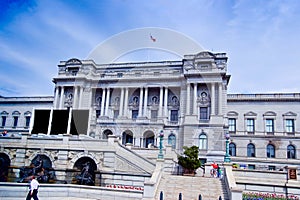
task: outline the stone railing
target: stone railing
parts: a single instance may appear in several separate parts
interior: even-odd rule
[[[95,186],[88,186],[68,184],[40,184],[38,195],[39,198],[44,200],[61,199],[68,199],[71,197],[78,199],[115,199],[132,200],[136,200],[140,199],[141,200],[143,195],[143,191],[141,190],[132,189],[114,188]],[[29,184],[23,183],[5,183],[1,182],[0,184],[1,190],[0,195],[0,199],[24,199],[26,196],[29,190],[28,188]]]
[[[232,166],[233,165],[224,163],[224,180],[227,190],[228,196],[230,200],[237,200],[242,199],[242,194],[243,190],[237,186],[235,178],[232,171]]]
[[[164,161],[163,159],[158,159],[156,163],[156,167],[150,179],[151,180],[145,181],[144,186],[144,194],[143,199],[145,200],[150,199],[154,199],[154,197],[155,195],[160,182],[160,180],[162,176],[163,171]]]
[[[300,183],[298,179],[299,175],[297,172],[297,168],[293,167],[287,166],[285,170],[283,171],[258,170],[236,169],[232,171],[236,181],[237,186],[244,189],[244,192],[252,192],[273,193],[287,195],[293,195],[300,196]],[[290,174],[291,170],[293,170],[294,174]]]

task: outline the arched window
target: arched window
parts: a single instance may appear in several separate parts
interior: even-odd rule
[[[268,144],[267,147],[267,157],[270,158],[275,158],[275,149],[274,145],[270,144]]]
[[[230,143],[229,146],[229,152],[230,156],[236,156],[236,145],[234,143]]]
[[[255,157],[255,148],[254,144],[251,143],[247,145],[247,157]]]
[[[292,145],[288,145],[287,148],[287,158],[290,159],[296,159],[296,150],[294,146]]]
[[[207,148],[207,138],[206,134],[202,133],[199,135],[199,149],[202,150],[206,150]]]
[[[174,134],[170,134],[168,137],[168,144],[172,146],[172,149],[175,149],[176,147],[176,136]]]

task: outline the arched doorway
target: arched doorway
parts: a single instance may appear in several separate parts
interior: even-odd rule
[[[124,145],[128,143],[133,144],[133,134],[130,130],[126,130],[126,131],[122,133],[122,144]]]
[[[103,130],[102,139],[108,139],[108,135],[113,135],[112,131],[108,129],[107,128],[104,132]]]
[[[19,182],[27,182],[32,175],[36,176],[36,179],[41,183],[47,183],[51,181],[49,180],[54,180],[55,178],[55,173],[53,168],[52,167],[52,163],[49,157],[45,155],[41,154],[37,154],[32,160],[30,166],[26,166],[21,168],[20,171],[20,178]]]
[[[10,165],[10,160],[8,156],[4,153],[0,153],[0,182],[6,182],[8,178],[8,169]]]
[[[97,166],[93,159],[92,159],[89,157],[80,157],[75,163],[74,168],[80,171],[80,173],[75,176],[75,178],[77,182],[77,184],[86,185],[95,185],[95,171],[97,170]]]
[[[145,148],[148,148],[155,145],[155,136],[153,132],[152,131],[148,131],[144,133],[144,141],[143,143]]]

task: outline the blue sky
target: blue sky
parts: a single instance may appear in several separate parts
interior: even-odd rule
[[[300,1],[296,0],[191,0],[153,0],[149,1],[135,0],[63,0],[0,0],[0,96],[26,96],[53,95],[54,87],[51,79],[57,75],[57,64],[61,61],[75,57],[84,60],[96,46],[115,34],[133,29],[147,27],[154,27],[170,29],[181,33],[193,39],[206,49],[215,52],[225,52],[229,55],[228,73],[232,76],[228,87],[229,93],[245,93],[300,92],[300,47]],[[171,55],[151,52],[150,60],[174,59]],[[126,58],[142,60],[137,53]]]

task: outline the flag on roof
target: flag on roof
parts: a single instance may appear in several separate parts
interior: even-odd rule
[[[156,42],[156,38],[154,38],[150,33],[150,39],[154,42]]]

